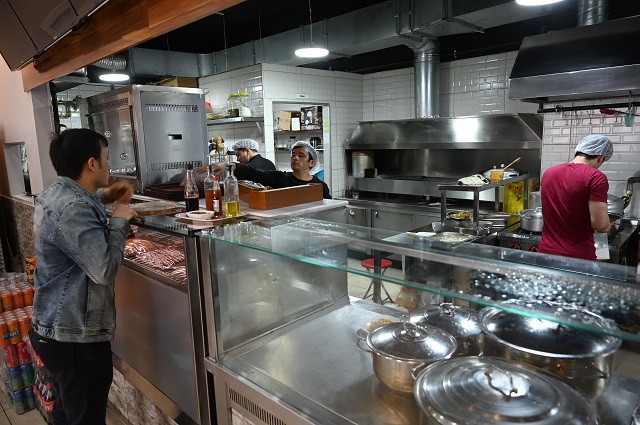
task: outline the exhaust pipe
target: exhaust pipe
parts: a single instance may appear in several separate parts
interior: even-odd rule
[[[422,45],[413,48],[414,52],[414,72],[415,94],[416,118],[436,118],[440,116],[439,111],[439,97],[440,93],[439,86],[440,79],[439,75],[440,61],[440,45],[438,39],[427,39]]]

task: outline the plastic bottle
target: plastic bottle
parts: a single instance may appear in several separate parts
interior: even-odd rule
[[[234,217],[240,214],[239,203],[239,192],[238,183],[236,178],[233,174],[233,169],[230,163],[227,169],[227,174],[224,181],[224,205],[225,215],[227,218]]]
[[[186,171],[186,179],[184,189],[185,206],[187,212],[194,211],[199,209],[199,195],[194,174],[193,173],[193,164],[187,164]]]
[[[47,423],[53,423],[53,413],[52,413],[55,402],[55,394],[54,390],[53,383],[49,382],[46,386],[44,391],[43,398],[43,409],[45,414],[45,418],[47,421]]]

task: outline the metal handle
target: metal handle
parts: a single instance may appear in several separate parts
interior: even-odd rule
[[[360,343],[362,342],[366,342],[365,339],[361,338],[358,338],[356,343],[356,347],[361,351],[362,351],[373,354],[373,351],[367,348],[365,348],[361,347]]]
[[[350,210],[349,209],[348,214],[353,217],[354,215],[355,217],[355,212],[354,210]]]
[[[411,369],[411,376],[415,379],[413,380],[417,379],[418,375],[428,366],[430,366],[427,364],[421,364]]]
[[[567,374],[562,364],[563,363],[558,362],[555,366],[560,372],[560,373],[564,379],[568,380],[572,380],[578,378],[580,378],[580,376],[572,376]],[[592,362],[588,365],[590,369],[594,370],[600,374],[599,379],[607,379],[610,377],[610,373],[605,372],[600,369]]]
[[[455,315],[455,306],[451,303],[441,303],[440,306],[442,313],[445,314],[452,316]]]
[[[495,366],[491,366],[489,370],[484,372],[485,376],[487,377],[489,386],[493,389],[510,398],[512,394],[517,394],[518,390],[514,384],[512,375],[507,371]],[[508,377],[511,388],[508,393],[497,387],[492,383],[492,378],[491,374],[495,371],[499,371]]]

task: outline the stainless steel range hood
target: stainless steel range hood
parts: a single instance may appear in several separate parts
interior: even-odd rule
[[[509,98],[531,102],[544,103],[560,101],[608,98],[640,94],[640,43],[640,16],[623,19],[528,37],[524,39],[515,61],[509,80]]]

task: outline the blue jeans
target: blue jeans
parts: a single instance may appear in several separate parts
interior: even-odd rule
[[[56,393],[56,400],[53,412],[53,425],[104,425],[106,420],[106,409],[109,390],[113,376],[113,368],[111,346],[110,342],[78,343],[61,342],[40,336],[31,328],[29,332],[30,341],[34,349],[51,375]]]

